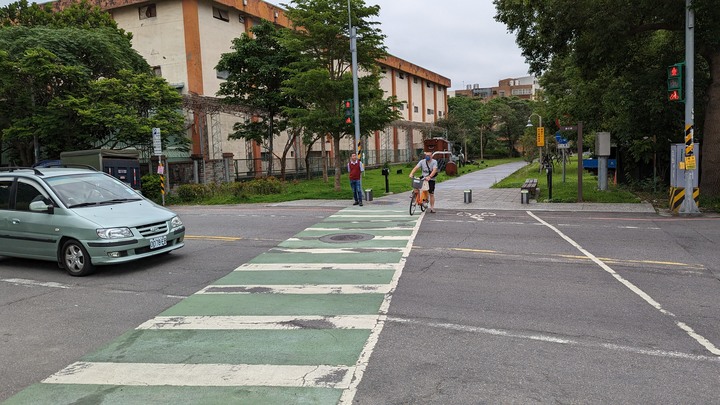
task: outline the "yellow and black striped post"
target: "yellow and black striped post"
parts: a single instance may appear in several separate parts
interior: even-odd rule
[[[695,170],[697,166],[696,165],[696,158],[694,155],[694,138],[693,131],[694,133],[693,125],[686,125],[685,134],[685,170]]]
[[[162,201],[162,204],[164,207],[165,203],[165,193],[166,195],[165,186],[164,167],[161,161],[158,165],[158,173],[160,176],[160,185]]]
[[[669,206],[672,213],[678,213],[683,202],[685,198],[685,187],[671,187],[669,194]],[[699,207],[699,188],[695,187],[693,190],[693,198],[697,207]]]

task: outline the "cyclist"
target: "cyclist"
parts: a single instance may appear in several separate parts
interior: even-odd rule
[[[438,164],[436,160],[432,158],[432,152],[425,152],[424,159],[420,160],[410,173],[409,177],[412,178],[416,170],[421,169],[422,175],[422,179],[428,181],[429,191],[428,189],[430,204],[430,213],[435,213],[434,206],[435,198],[434,194],[435,186],[435,179],[438,169]]]

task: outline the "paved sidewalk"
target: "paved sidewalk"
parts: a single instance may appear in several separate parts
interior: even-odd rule
[[[448,209],[479,210],[516,210],[578,212],[582,211],[591,212],[618,212],[641,213],[656,213],[651,203],[539,203],[532,199],[529,204],[521,204],[520,199],[520,190],[515,188],[505,189],[494,189],[490,187],[526,165],[526,162],[514,162],[477,171],[436,184],[436,206],[437,210]],[[303,200],[272,204],[274,206],[330,206],[345,207],[352,202],[348,200]],[[409,204],[409,192],[375,198],[366,204],[386,205]],[[465,203],[464,190],[472,190],[471,203]]]

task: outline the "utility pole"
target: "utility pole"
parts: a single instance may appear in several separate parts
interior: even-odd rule
[[[352,73],[353,83],[354,127],[355,142],[354,143],[355,152],[359,153],[360,133],[359,106],[358,74],[357,57],[357,32],[356,28],[352,26],[351,9],[351,5],[350,0],[348,0],[349,31],[350,33],[350,49],[352,57]],[[362,160],[361,156],[358,157]]]
[[[694,12],[691,7],[691,0],[686,0],[686,26],[685,45],[686,81],[685,86],[686,90],[685,107],[685,169],[684,173],[685,177],[685,196],[682,204],[679,210],[679,214],[698,214],[699,210],[694,199],[694,185],[693,172],[696,166],[696,156],[694,156],[694,60],[694,30],[695,26],[694,21]]]

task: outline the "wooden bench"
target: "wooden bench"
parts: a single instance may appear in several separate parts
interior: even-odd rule
[[[539,181],[536,179],[526,179],[521,188],[521,203],[529,203],[530,195],[534,198],[536,198],[538,191],[537,182]]]

